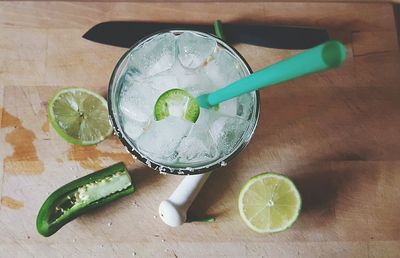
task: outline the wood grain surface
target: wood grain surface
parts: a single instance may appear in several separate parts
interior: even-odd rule
[[[0,257],[260,257],[400,257],[400,215],[399,210],[400,188],[399,154],[400,142],[400,56],[392,5],[387,3],[128,3],[0,2],[0,199]],[[170,195],[182,178],[178,176],[160,175],[132,159],[124,150],[117,138],[112,137],[94,147],[77,147],[64,142],[48,124],[46,113],[47,101],[58,89],[68,86],[87,87],[105,95],[111,71],[125,49],[97,44],[80,38],[90,27],[100,22],[111,20],[148,20],[209,23],[218,18],[226,22],[235,21],[327,27],[331,36],[345,42],[350,57],[342,68],[298,79],[261,92],[261,113],[259,125],[249,146],[230,164],[212,174],[190,210],[192,216],[214,215],[218,220],[213,224],[191,223],[174,229],[164,225],[157,216],[159,203]],[[138,189],[135,194],[75,220],[51,237],[45,239],[36,232],[35,221],[38,210],[48,194],[69,181],[122,160],[127,165]],[[264,171],[276,171],[291,177],[298,186],[303,198],[303,210],[297,223],[289,230],[278,234],[262,235],[252,232],[241,220],[236,204],[240,188],[248,178]],[[297,52],[238,44],[237,48],[255,71]]]

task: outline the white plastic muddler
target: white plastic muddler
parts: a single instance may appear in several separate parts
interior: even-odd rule
[[[197,175],[190,175],[185,177],[168,199],[161,202],[159,208],[159,214],[164,223],[170,226],[175,227],[180,225],[186,222],[187,218],[187,211],[190,206],[201,189],[211,172],[206,173]]]

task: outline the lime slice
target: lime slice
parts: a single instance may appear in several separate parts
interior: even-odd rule
[[[239,199],[239,209],[241,217],[248,226],[255,231],[261,233],[269,233],[282,231],[290,227],[296,220],[300,212],[301,206],[301,197],[296,187],[290,179],[281,175],[273,173],[264,173],[251,178],[245,183],[240,192]]]
[[[174,116],[181,117],[187,120],[192,122],[196,122],[199,116],[200,112],[200,108],[195,98],[184,90],[180,89],[172,89],[163,93],[158,99],[154,107],[154,116],[157,121],[161,120],[169,116]]]
[[[82,145],[92,145],[100,142],[112,133],[112,128],[109,122],[108,118],[107,101],[101,96],[84,88],[65,88],[56,93],[49,103],[48,108],[48,116],[51,124],[57,133],[64,139],[70,143]]]

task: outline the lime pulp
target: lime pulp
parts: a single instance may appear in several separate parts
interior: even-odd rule
[[[99,143],[112,133],[112,128],[109,122],[108,117],[107,102],[103,97],[89,90],[81,88],[66,88],[57,92],[50,101],[48,107],[48,114],[49,120],[52,126],[59,135],[69,143],[83,145],[91,145]]]

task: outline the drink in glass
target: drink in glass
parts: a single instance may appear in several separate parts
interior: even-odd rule
[[[160,171],[177,174],[193,174],[205,172],[214,168],[223,166],[246,146],[252,135],[258,120],[259,110],[258,92],[252,92],[221,103],[216,107],[209,109],[201,108],[199,116],[195,122],[185,119],[185,115],[188,98],[169,106],[169,116],[157,122],[154,115],[154,107],[157,100],[164,92],[173,89],[182,89],[195,97],[205,93],[210,93],[235,81],[251,73],[249,67],[236,51],[224,42],[209,34],[193,31],[172,30],[155,34],[146,38],[131,48],[121,59],[115,69],[110,82],[109,93],[109,112],[115,130],[128,150],[136,157],[151,167]]]

